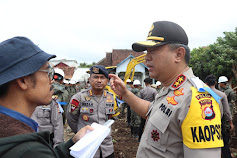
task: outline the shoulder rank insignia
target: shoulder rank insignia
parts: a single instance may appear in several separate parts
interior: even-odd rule
[[[174,97],[176,96],[170,97],[168,95],[167,100],[169,105],[171,103],[172,105],[176,105],[179,104],[175,101]]]
[[[182,92],[184,88],[183,88],[179,90],[175,90],[174,92],[174,95],[177,96],[184,95],[184,93]]]
[[[173,84],[172,86],[173,88],[177,88],[185,81],[186,77],[186,75],[185,77],[182,73],[182,75],[178,76],[176,80]]]
[[[91,97],[93,94],[92,90],[90,88],[89,93]]]

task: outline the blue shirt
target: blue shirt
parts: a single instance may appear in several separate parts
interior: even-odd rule
[[[0,113],[4,114],[5,115],[9,116],[18,120],[26,124],[32,128],[36,133],[37,131],[38,124],[35,121],[28,117],[18,112],[7,108],[2,106],[0,106]]]

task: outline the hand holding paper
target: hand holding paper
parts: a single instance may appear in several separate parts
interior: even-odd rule
[[[101,125],[96,123],[92,123],[91,127],[95,128],[94,129],[93,131],[87,131],[86,135],[70,148],[71,151],[70,152],[71,155],[77,158],[93,158],[100,145],[106,137],[107,137],[111,130],[110,126],[114,123],[114,120],[109,120],[103,125]]]

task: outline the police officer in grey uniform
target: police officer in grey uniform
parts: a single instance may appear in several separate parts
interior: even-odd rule
[[[150,78],[145,78],[144,81],[146,87],[144,88],[140,91],[141,97],[141,99],[143,99],[151,102],[155,100],[155,96],[156,96],[158,92],[156,91],[157,90],[151,87],[152,81],[152,79]],[[141,118],[141,122],[139,128],[139,136],[138,140],[140,141],[143,131],[145,124],[145,119]]]
[[[224,158],[232,158],[231,153],[229,146],[230,135],[230,131],[233,131],[234,127],[232,120],[232,116],[230,110],[229,103],[228,105],[228,100],[226,94],[220,91],[215,88],[216,82],[216,76],[214,75],[208,75],[205,79],[205,83],[217,94],[221,97],[221,102],[223,106],[223,110],[222,125],[222,134],[224,143],[224,147],[222,147],[222,154]]]
[[[67,115],[67,122],[71,128],[75,133],[86,125],[90,125],[94,122],[98,123],[103,125],[108,119],[112,119],[115,113],[114,108],[114,99],[113,94],[105,90],[104,89],[108,82],[108,73],[104,66],[99,65],[95,65],[90,68],[90,76],[89,81],[91,85],[91,88],[87,89],[76,94],[72,97],[68,108]],[[96,153],[94,157],[97,158],[103,157],[112,158],[114,157],[114,149],[111,135],[109,134],[102,143]]]
[[[152,103],[148,101],[138,98],[134,94],[127,90],[125,85],[121,79],[116,75],[110,74],[110,84],[115,93],[123,97],[128,104],[142,117],[147,120],[146,125],[139,146],[136,157],[139,158],[151,158],[155,157],[160,158],[199,158],[204,157],[221,158],[221,149],[223,142],[221,135],[221,109],[218,104],[219,99],[209,87],[204,87],[205,84],[194,75],[191,68],[188,67],[190,55],[190,51],[188,47],[188,38],[182,27],[175,23],[167,21],[154,22],[148,34],[147,41],[134,43],[132,47],[135,51],[139,52],[147,50],[146,61],[146,65],[149,71],[149,76],[161,82],[163,87]],[[213,132],[208,135],[211,130]]]
[[[32,119],[38,123],[38,131],[36,132],[49,131],[50,133],[50,139],[51,139],[53,143],[53,147],[55,147],[59,144],[64,141],[64,132],[63,123],[62,112],[58,104],[55,100],[51,100],[53,101],[48,105],[43,105],[37,106],[34,112],[31,117]]]
[[[54,68],[55,72],[54,77],[55,82],[52,84],[54,88],[53,90],[54,92],[54,96],[60,105],[62,105],[64,111],[68,110],[67,109],[67,105],[69,101],[69,94],[67,90],[66,89],[65,85],[63,83],[64,76],[64,72],[63,70],[58,68]],[[65,124],[66,118],[66,114],[65,112],[61,113],[63,114],[63,124]]]

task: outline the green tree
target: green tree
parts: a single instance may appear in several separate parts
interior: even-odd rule
[[[96,65],[96,63],[94,61],[92,64],[88,64],[85,62],[82,63],[81,64],[80,62],[79,67],[84,68],[88,68],[94,65]]]
[[[230,79],[234,77],[236,82],[237,78],[237,29],[236,27],[235,32],[224,32],[225,37],[218,37],[216,43],[210,45],[206,47],[201,47],[197,49],[193,49],[191,52],[190,66],[193,68],[195,75],[199,76],[200,78],[204,80],[207,75],[212,74],[216,75],[218,77],[222,75],[226,76]]]

